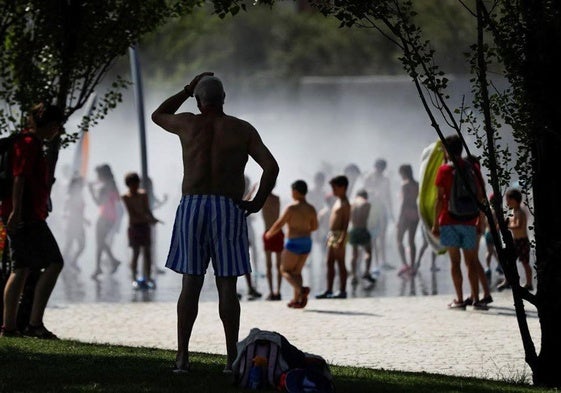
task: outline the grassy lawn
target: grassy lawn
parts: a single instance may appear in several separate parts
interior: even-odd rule
[[[72,341],[50,341],[15,338],[0,338],[0,393],[23,392],[29,393],[38,392],[161,392],[218,393],[245,391],[232,385],[232,378],[221,373],[225,360],[225,356],[197,353],[192,355],[192,372],[186,375],[177,375],[170,373],[174,355],[172,351],[156,349],[86,344]],[[359,368],[332,366],[331,370],[334,376],[337,393],[388,392],[434,393],[439,392],[471,392],[475,393],[498,392],[553,392],[528,386],[468,378],[451,377],[431,374],[407,373]]]

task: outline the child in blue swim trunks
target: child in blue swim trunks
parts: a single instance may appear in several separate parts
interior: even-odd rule
[[[301,272],[311,248],[312,243],[311,236],[311,232],[315,231],[318,226],[317,215],[315,208],[306,201],[307,185],[303,180],[297,180],[291,185],[294,203],[288,206],[281,216],[265,234],[265,238],[270,238],[280,231],[284,225],[287,225],[287,238],[284,249],[281,255],[281,271],[283,276],[290,284],[294,289],[294,298],[288,303],[288,307],[295,308],[302,308],[306,306],[310,287],[303,287],[303,281]]]

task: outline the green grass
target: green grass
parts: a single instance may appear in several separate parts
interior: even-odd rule
[[[232,378],[221,373],[225,360],[225,356],[197,353],[191,356],[192,372],[186,375],[173,375],[170,370],[175,354],[171,351],[157,349],[87,344],[71,341],[51,341],[15,338],[0,338],[0,393],[21,392],[31,393],[36,392],[161,392],[218,393],[245,391],[232,385]],[[331,370],[334,376],[335,385],[337,393],[388,392],[434,393],[439,392],[471,392],[475,393],[498,392],[553,392],[524,385],[468,378],[463,378],[421,373],[408,373],[358,368],[332,366]]]

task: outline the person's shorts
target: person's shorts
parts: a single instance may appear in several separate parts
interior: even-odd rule
[[[214,195],[183,195],[177,210],[172,235],[171,243],[167,259],[166,267],[179,273],[193,275],[205,275],[211,258],[215,275],[221,277],[241,276],[251,272],[247,226],[245,211],[240,208],[229,197]]]
[[[530,244],[529,240],[526,236],[525,238],[522,238],[514,239],[514,243],[516,250],[517,255],[520,261],[524,263],[525,263],[529,262],[530,254]]]
[[[440,227],[440,244],[445,247],[452,247],[464,249],[476,249],[477,232],[475,226],[465,225],[445,225]]]
[[[63,264],[63,259],[58,245],[50,229],[45,221],[26,222],[22,227],[15,231],[8,233],[10,253],[10,257],[12,261],[12,269],[15,270],[22,268],[29,268],[33,270],[40,270],[46,268],[52,264]]]
[[[263,236],[264,250],[269,252],[273,252],[277,253],[282,251],[284,247],[284,234],[281,230],[271,237],[272,238],[266,239],[265,237],[265,233]]]
[[[151,246],[151,225],[147,223],[140,224],[133,224],[129,226],[128,231],[128,238],[130,247],[147,247]]]
[[[286,240],[285,247],[286,250],[298,255],[301,255],[310,253],[312,246],[312,242],[311,237],[300,237],[298,238],[290,238]]]
[[[353,246],[366,246],[371,245],[371,235],[369,230],[365,228],[351,228],[349,231],[348,237],[349,243]]]

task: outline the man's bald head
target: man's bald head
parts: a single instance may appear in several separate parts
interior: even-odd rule
[[[198,82],[195,88],[194,93],[195,98],[198,100],[199,105],[204,106],[213,106],[220,107],[224,104],[225,94],[222,83],[218,77],[212,76],[205,76]]]

